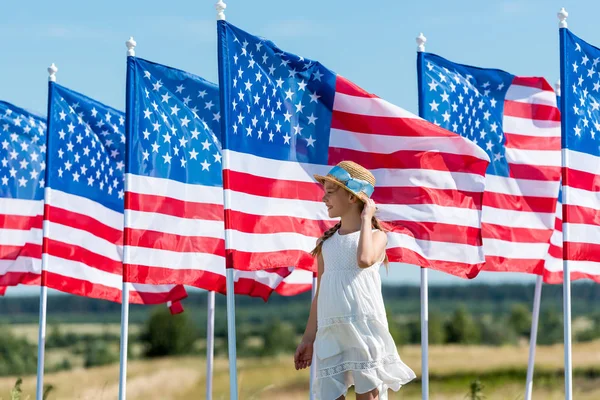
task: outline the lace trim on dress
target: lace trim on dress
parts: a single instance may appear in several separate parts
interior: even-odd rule
[[[370,361],[363,361],[359,362],[353,361],[348,361],[337,365],[332,367],[321,369],[317,371],[317,378],[324,378],[339,374],[348,371],[365,370],[369,370],[379,368],[388,365],[396,363],[402,361],[398,355],[389,355],[381,359]]]
[[[346,324],[353,323],[358,321],[379,320],[387,324],[387,319],[386,314],[364,314],[362,315],[338,316],[325,318],[318,320],[318,327],[321,328],[332,325],[341,324]]]

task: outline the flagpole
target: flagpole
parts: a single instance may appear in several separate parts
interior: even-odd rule
[[[207,349],[206,394],[206,400],[212,400],[213,367],[214,355],[214,328],[215,306],[215,292],[209,290],[207,300]]]
[[[125,276],[125,264],[129,258],[129,251],[127,246],[123,246],[123,263],[122,296],[121,331],[120,354],[119,392],[118,399],[125,400],[127,396],[126,390],[127,376],[128,346],[128,332],[129,310],[129,285],[126,281]],[[126,124],[127,136],[131,136],[130,127],[131,115],[132,109],[129,104],[132,100],[130,90],[131,85],[133,84],[130,80],[130,72],[128,67],[127,73],[126,92]],[[135,48],[137,44],[131,36],[126,42],[127,52],[127,56],[135,57]],[[124,215],[124,228],[129,226],[130,213],[125,210]],[[125,174],[125,194],[129,189],[129,174]],[[124,235],[127,235],[127,230],[124,229]],[[126,162],[129,162],[128,157],[126,157]],[[128,241],[124,239],[124,244]]]
[[[562,225],[563,229],[563,310],[564,332],[564,364],[565,386],[565,400],[572,400],[572,359],[571,336],[571,285],[570,266],[568,261],[567,246],[569,233],[565,221],[567,217],[564,212]],[[566,150],[565,121],[564,115],[561,115],[562,163],[563,184],[562,197],[563,210],[568,205],[569,193],[569,187],[567,183],[565,168],[569,165],[568,154]],[[567,27],[567,21],[568,13],[563,7],[557,15],[559,20],[560,44],[560,68],[561,82],[566,82],[565,76],[566,72],[564,63],[566,46],[564,38],[564,31]],[[561,96],[561,111],[566,110],[566,101],[564,96]]]
[[[316,379],[316,372],[317,368],[316,363],[316,352],[313,351],[313,355],[311,364],[310,369],[310,382],[309,386],[310,390],[310,400],[315,400],[315,398],[313,390],[313,386]],[[314,300],[317,292],[317,276],[313,273],[312,288],[311,299]],[[312,305],[312,300],[311,303]]]
[[[429,400],[429,377],[428,354],[429,347],[428,336],[428,269],[421,266],[420,296],[421,304],[420,314],[421,324],[421,341],[422,357],[421,364],[422,394],[422,400]],[[421,33],[416,39],[417,44],[418,60],[417,64],[418,74],[419,106],[419,116],[423,115],[421,90],[422,86],[421,75],[421,60],[422,54],[425,50],[426,37]]]
[[[525,400],[531,400],[532,396],[533,376],[534,371],[535,355],[539,317],[541,295],[543,280],[542,275],[538,275],[536,281],[534,296],[531,331],[530,334],[530,342],[528,366],[527,370],[526,385]]]
[[[36,391],[36,400],[42,400],[44,388],[44,370],[47,308],[47,288],[45,280],[45,272],[47,269],[48,258],[43,245],[42,257],[40,291],[39,317],[37,374]],[[49,75],[47,115],[47,125],[46,146],[48,142],[51,120],[51,84],[56,81],[56,74],[58,69],[53,62],[47,70]],[[46,210],[45,204],[50,204],[51,191],[49,187],[45,187],[44,192],[44,210]],[[48,224],[44,222],[43,227],[43,238],[48,237]],[[45,182],[48,183],[49,168],[46,168],[45,175]],[[46,161],[49,157],[50,151],[46,151]]]
[[[237,375],[236,333],[235,317],[234,265],[226,254],[226,288],[227,310],[228,344],[229,371],[230,377],[230,400],[238,400]],[[224,27],[222,24],[226,19],[225,13],[226,5],[222,0],[218,0],[215,6],[217,13],[218,49],[219,67],[219,80],[221,111],[223,114],[223,119],[227,120],[228,105],[224,104],[224,90],[227,85],[223,63],[223,54],[224,47],[222,31]],[[229,156],[224,151],[222,163],[224,182],[226,172],[229,168]],[[223,148],[226,149],[228,140],[226,130],[229,129],[225,124],[221,124],[222,128],[222,138]],[[228,211],[230,203],[230,193],[224,189],[223,195],[224,203],[224,209]],[[230,231],[225,228],[225,246],[227,251],[228,246],[232,244]],[[224,219],[226,225],[228,220],[228,216],[225,212]]]

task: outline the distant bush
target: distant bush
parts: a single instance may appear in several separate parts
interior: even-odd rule
[[[293,326],[289,324],[281,322],[279,319],[274,319],[264,326],[263,336],[264,340],[261,355],[265,356],[274,355],[284,352],[293,352],[298,344]]]
[[[194,343],[197,338],[196,328],[186,313],[175,315],[171,315],[169,311],[164,307],[157,307],[147,322],[145,327],[139,339],[145,344],[145,350],[144,354],[148,357],[156,357],[174,355],[190,354],[193,348]]]
[[[119,355],[112,351],[107,343],[101,340],[95,340],[97,341],[88,342],[86,345],[86,349],[84,355],[84,367],[87,368],[106,365],[119,361]]]
[[[0,376],[35,374],[37,369],[37,347],[29,342],[24,338],[17,338],[10,332],[4,329],[0,329]]]
[[[481,333],[471,314],[467,310],[464,306],[459,306],[445,325],[445,330],[448,343],[467,344],[476,344],[480,343]]]

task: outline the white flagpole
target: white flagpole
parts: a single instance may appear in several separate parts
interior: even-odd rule
[[[429,400],[429,378],[428,355],[429,346],[428,339],[428,269],[421,267],[421,274],[420,290],[421,300],[421,307],[420,311],[421,327],[422,364],[421,368],[422,390],[422,400]],[[425,51],[426,38],[421,32],[416,40],[418,46],[416,51],[420,53]]]
[[[235,310],[234,273],[233,266],[227,266],[226,271],[227,324],[228,330],[228,352],[230,380],[230,400],[238,400],[237,374],[236,334],[235,315]],[[217,12],[217,21],[226,21],[225,12],[226,4],[221,0],[214,5]],[[224,208],[228,210],[230,203],[230,193],[224,190]],[[225,229],[225,243],[226,247],[232,243],[231,238],[231,233]],[[229,157],[223,156],[222,165],[223,170],[229,169]],[[221,68],[220,66],[219,77],[220,81],[220,85],[224,85]],[[226,139],[226,134],[223,138],[224,142]],[[224,107],[222,107],[222,112],[225,112]],[[223,60],[219,60],[220,65]],[[220,103],[223,104],[223,98]]]
[[[213,367],[214,355],[214,328],[215,306],[215,292],[209,290],[207,300],[207,349],[206,394],[206,400],[212,400]]]
[[[126,389],[127,378],[128,344],[128,332],[129,310],[129,285],[123,277],[122,282],[122,303],[121,326],[120,359],[119,388],[118,400],[125,400],[127,396]],[[137,44],[131,36],[126,42],[127,52],[127,56],[135,56],[135,48]],[[123,253],[123,267],[129,258],[129,251],[127,246],[124,246]],[[129,222],[130,214],[126,210],[124,213],[124,227],[131,226]],[[125,192],[127,192],[129,187],[129,175],[125,173]],[[125,107],[128,114],[131,111]],[[131,90],[127,86],[126,91]],[[127,119],[131,117],[126,114]],[[131,84],[129,81],[127,85]],[[123,276],[125,272],[123,269]]]
[[[36,391],[36,400],[42,400],[44,388],[44,369],[45,351],[46,329],[47,305],[47,288],[44,277],[44,272],[47,268],[48,258],[47,254],[42,254],[41,276],[40,293],[39,318],[37,374]],[[56,75],[58,68],[53,64],[47,69],[49,76],[49,82],[56,82]],[[44,190],[44,204],[50,204],[50,199],[51,195],[50,188],[46,187]],[[50,93],[48,93],[48,106],[47,127],[50,128]],[[43,228],[43,237],[48,237],[48,225],[44,221]],[[46,171],[46,182],[48,182],[48,168]],[[48,128],[46,139],[48,141]],[[50,90],[50,83],[47,89]]]
[[[317,352],[313,351],[313,356],[310,369],[310,385],[309,383],[310,391],[310,400],[315,400],[314,392],[313,391],[313,387],[316,377],[316,372],[317,368],[316,363],[316,353]],[[314,299],[317,291],[317,277],[313,275],[312,286],[312,294],[311,299],[315,300]]]
[[[537,339],[541,294],[543,281],[543,277],[539,275],[536,280],[533,308],[532,317],[532,322],[530,336],[530,341],[529,356],[527,372],[526,385],[525,400],[531,400],[532,396],[533,378],[535,358],[535,354]]]
[[[562,225],[563,229],[563,310],[564,332],[564,363],[565,385],[565,400],[572,400],[572,359],[571,336],[571,285],[570,266],[568,260],[565,256],[569,233],[563,215],[563,221]],[[567,20],[568,14],[563,7],[557,15],[559,20],[559,28],[567,28]],[[569,195],[569,188],[566,184],[563,178],[562,205],[568,204]],[[569,164],[568,152],[562,145],[562,165],[563,175],[565,169]],[[565,74],[562,58],[561,60],[561,78],[564,82],[563,74]],[[563,136],[565,134],[564,125],[564,118],[563,116],[561,126]],[[564,97],[561,96],[562,105],[566,104]],[[565,111],[566,107],[561,107],[561,111]],[[564,43],[559,43],[562,48]],[[566,50],[564,48],[561,52]],[[562,143],[564,143],[564,136]]]

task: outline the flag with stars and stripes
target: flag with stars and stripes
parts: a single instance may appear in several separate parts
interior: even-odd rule
[[[43,213],[44,177],[46,166],[46,119],[6,102],[0,101],[0,272],[0,285],[39,284],[41,267],[42,217]]]
[[[190,73],[130,56],[128,63],[130,99],[129,114],[129,162],[127,168],[128,187],[126,193],[126,281],[158,284],[180,283],[226,294],[224,246],[223,201],[220,131],[221,118],[218,86]],[[280,268],[258,273],[241,271],[235,274],[235,293],[268,299],[270,295],[291,272],[291,268]]]
[[[543,78],[519,77],[497,69],[487,69],[458,64],[429,53],[418,53],[420,114],[426,119],[450,131],[460,134],[485,150],[491,159],[487,172],[481,219],[484,251],[486,256],[484,270],[541,273],[553,230],[560,176],[560,114],[553,89]]]
[[[480,238],[479,206],[484,186],[484,176],[489,160],[485,152],[464,138],[435,126],[365,91],[317,62],[282,51],[271,42],[251,35],[224,21],[218,21],[220,83],[222,105],[226,251],[228,266],[238,269],[262,269],[291,265],[306,269],[314,269],[314,259],[309,255],[318,238],[332,223],[322,202],[322,188],[313,180],[313,174],[325,174],[341,160],[352,160],[371,170],[378,179],[374,199],[379,205],[379,215],[390,227],[388,254],[390,259],[449,271],[462,276],[476,276],[483,260]],[[466,245],[461,236],[469,237]]]
[[[46,195],[44,218],[43,267],[42,284],[54,289],[78,295],[120,302],[123,282],[123,252],[125,117],[123,113],[55,83],[50,82],[49,89],[48,145]],[[183,285],[152,285],[136,284],[130,286],[130,302],[135,303],[155,304],[179,300],[187,296]]]
[[[568,261],[573,279],[578,275],[597,280],[600,273],[600,223],[598,217],[600,210],[600,200],[598,193],[600,178],[600,147],[598,143],[600,139],[600,49],[584,41],[565,28],[560,28],[561,79],[562,91],[561,101],[563,142],[563,213],[564,257]]]

